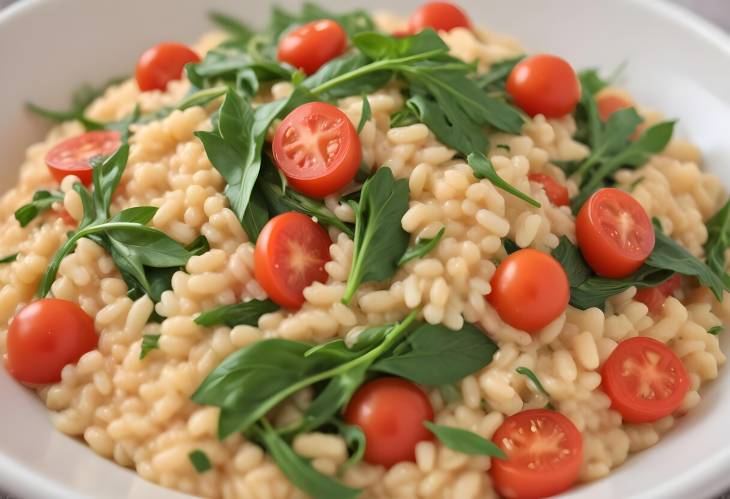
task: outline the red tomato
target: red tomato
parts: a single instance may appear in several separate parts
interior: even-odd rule
[[[567,188],[559,183],[552,177],[548,175],[540,173],[533,173],[528,175],[528,180],[542,184],[546,194],[551,203],[556,206],[567,206],[569,203],[569,196]]]
[[[605,122],[615,112],[622,109],[626,109],[632,107],[632,103],[617,95],[613,94],[604,94],[597,98],[596,102],[600,119]]]
[[[93,169],[90,163],[91,159],[98,156],[108,156],[114,153],[121,145],[121,137],[118,131],[92,131],[63,141],[48,151],[45,158],[45,162],[54,178],[60,183],[67,175],[75,175],[87,186],[92,183],[92,173]]]
[[[467,15],[460,7],[448,2],[428,2],[416,10],[409,18],[409,31],[415,34],[427,28],[431,28],[437,31],[449,31],[455,28],[460,27],[470,29],[471,23]]]
[[[68,364],[77,362],[82,355],[96,348],[98,340],[92,319],[76,303],[59,299],[41,299],[28,305],[19,311],[10,324],[7,334],[7,354],[6,365],[10,373],[19,381],[32,384],[44,384],[58,382],[61,378],[61,370]]]
[[[534,334],[556,319],[567,307],[569,300],[569,285],[566,273],[558,261],[548,254],[529,248],[516,251],[503,260],[498,267],[491,280],[492,292],[486,297],[504,322],[511,326]]]
[[[360,141],[356,130],[346,115],[336,107],[330,104],[319,102],[303,104],[286,116],[276,131],[272,145],[275,162],[290,183],[297,191],[313,197],[321,198],[338,191],[352,181],[360,166],[362,154]]]
[[[666,298],[673,294],[681,285],[681,278],[680,274],[674,274],[670,279],[659,285],[654,287],[638,289],[634,299],[647,305],[650,313],[657,314],[661,312]]]
[[[501,496],[506,498],[529,499],[553,496],[568,489],[577,480],[583,457],[583,447],[581,434],[572,422],[561,413],[544,409],[535,409],[521,412],[507,418],[493,435],[493,440],[509,457],[505,460],[493,459],[490,471],[495,487]]]
[[[568,62],[561,58],[553,55],[542,54],[529,57],[524,59],[515,66],[508,77],[506,88],[518,106],[531,116],[541,114],[549,118],[556,118],[572,113],[580,98],[580,86],[579,81],[573,69]]]
[[[325,282],[328,276],[323,265],[330,260],[329,249],[331,241],[326,231],[309,217],[297,212],[287,212],[272,218],[263,228],[256,243],[254,255],[255,278],[273,301],[283,307],[297,310],[304,302],[303,290],[314,282]]]
[[[671,414],[680,407],[689,389],[690,383],[688,373],[677,355],[660,341],[646,337],[635,337],[620,342],[608,358],[602,369],[602,388],[612,401],[612,408],[620,413],[625,421],[633,423],[641,423],[655,421]]]
[[[310,75],[316,72],[322,65],[344,53],[347,45],[347,35],[343,28],[335,21],[327,19],[323,19],[308,23],[288,33],[279,40],[277,58],[281,61],[286,62]]]
[[[388,467],[403,461],[415,461],[415,447],[419,442],[433,439],[431,432],[424,426],[424,422],[434,420],[434,411],[426,394],[417,386],[411,382],[399,378],[387,377],[368,382],[357,390],[347,406],[343,416],[348,424],[360,426],[365,435],[366,443],[364,458],[367,462]]]
[[[147,49],[141,56],[136,67],[136,80],[141,91],[159,90],[164,91],[171,80],[181,79],[185,64],[199,62],[200,58],[197,53],[185,45],[172,42],[164,42]]]
[[[630,194],[615,188],[605,188],[594,193],[581,208],[576,220],[576,235],[579,247],[586,261],[596,273],[604,277],[621,278],[629,275],[638,269],[652,252],[655,242],[655,236],[652,224],[645,210]]]

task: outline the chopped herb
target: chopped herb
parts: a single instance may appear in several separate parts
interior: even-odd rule
[[[707,332],[712,335],[718,335],[724,331],[725,330],[724,326],[720,325],[716,326],[714,326],[708,329]]]
[[[502,238],[502,243],[506,253],[509,255],[519,250],[520,250],[520,248],[517,244],[516,242],[511,239],[507,238]]]
[[[139,358],[143,359],[153,350],[159,348],[159,342],[160,334],[145,334],[142,339],[141,348]]]
[[[0,258],[0,264],[7,264],[16,261],[19,254],[17,253]]]
[[[506,453],[493,442],[484,438],[473,432],[466,430],[453,427],[435,424],[427,421],[423,423],[438,439],[442,443],[447,447],[458,452],[469,455],[479,455],[492,457],[500,459],[507,459]]]
[[[506,144],[497,144],[496,147],[499,148],[500,148],[508,152],[512,151],[511,150],[510,146]]]
[[[467,161],[473,172],[475,177],[479,179],[487,179],[495,186],[511,194],[536,207],[541,207],[540,203],[531,197],[511,185],[500,177],[497,173],[491,161],[484,154],[479,152],[468,154]]]
[[[398,266],[402,266],[406,263],[417,258],[422,258],[432,251],[439,243],[445,232],[445,227],[442,227],[433,238],[429,238],[417,239],[415,245],[407,249],[398,262]]]
[[[521,366],[516,368],[516,372],[528,378],[538,390],[541,393],[548,399],[546,406],[546,408],[555,409],[550,401],[551,397],[537,376],[533,371],[525,367]]]
[[[31,202],[22,206],[16,210],[14,215],[21,227],[25,227],[41,213],[50,209],[55,202],[63,202],[64,197],[63,193],[57,191],[53,192],[44,190],[39,190],[34,193]]]
[[[274,312],[280,307],[270,300],[258,300],[254,299],[247,302],[223,306],[203,312],[195,318],[194,323],[204,326],[211,326],[222,324],[230,327],[234,327],[238,325],[244,325],[257,326],[259,318],[264,314]]]
[[[199,449],[195,449],[188,454],[189,459],[192,464],[198,473],[204,473],[210,470],[212,466],[208,457],[203,451]]]

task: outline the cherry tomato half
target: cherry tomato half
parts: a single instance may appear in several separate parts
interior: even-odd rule
[[[651,222],[645,210],[630,194],[615,188],[605,188],[594,193],[581,208],[576,219],[576,235],[579,247],[586,261],[596,273],[604,277],[619,278],[627,276],[637,270],[651,254],[655,244],[655,233]]]
[[[114,153],[121,145],[121,134],[116,131],[91,131],[63,141],[49,150],[45,158],[45,162],[54,178],[60,183],[67,175],[75,175],[87,186],[91,184],[93,169],[90,162],[92,158],[99,156],[108,156]]]
[[[22,382],[33,384],[46,384],[60,381],[62,369],[68,364],[77,362],[82,355],[96,348],[98,340],[93,321],[76,303],[60,299],[40,299],[31,303],[19,311],[10,324],[7,334],[7,357],[6,366],[13,377]]]
[[[367,462],[388,467],[402,461],[415,461],[415,447],[420,441],[431,440],[433,436],[423,423],[434,419],[434,411],[426,394],[416,385],[403,379],[389,377],[372,380],[359,388],[347,406],[343,416],[348,424],[359,426],[365,434],[366,442],[364,458]]]
[[[620,96],[615,94],[602,94],[597,97],[596,102],[600,119],[605,122],[614,113],[622,109],[626,109],[632,107],[632,103]]]
[[[460,27],[469,29],[471,25],[469,18],[463,10],[458,6],[448,2],[428,2],[413,12],[409,19],[409,28],[410,32],[415,34],[427,28],[431,28],[437,31],[449,31],[455,28]]]
[[[690,383],[688,373],[678,356],[664,344],[652,338],[644,337],[635,337],[620,342],[605,362],[602,371],[602,388],[612,401],[612,408],[620,413],[625,421],[633,423],[641,423],[655,421],[671,414],[680,407],[689,389]]]
[[[571,421],[559,412],[543,409],[535,409],[521,412],[507,418],[493,435],[493,440],[509,457],[505,460],[493,459],[490,471],[495,487],[502,497],[512,499],[528,499],[549,497],[566,490],[577,480],[583,457],[582,437],[579,431]]]
[[[552,177],[548,175],[540,173],[533,173],[528,175],[528,180],[542,184],[542,186],[548,198],[553,205],[558,206],[567,206],[569,203],[569,196],[567,188]]]
[[[272,146],[275,162],[286,177],[291,186],[301,193],[314,197],[321,198],[338,191],[352,181],[360,166],[362,154],[360,140],[354,127],[346,115],[336,107],[330,104],[318,102],[301,105],[284,118],[275,134]]]
[[[580,84],[575,72],[569,63],[563,59],[554,55],[542,54],[532,56],[524,59],[513,68],[508,78],[506,88],[518,106],[531,116],[541,114],[549,118],[556,118],[572,113],[580,98]]]
[[[344,53],[347,45],[347,35],[345,31],[337,22],[327,19],[323,19],[308,23],[284,35],[279,42],[277,57],[280,61],[288,63],[310,75],[316,72],[322,65]]]
[[[164,91],[170,81],[180,79],[186,64],[200,61],[198,54],[185,45],[172,42],[163,42],[148,49],[141,55],[136,68],[136,78],[138,86],[141,91],[159,90]]]
[[[314,282],[326,282],[327,274],[323,265],[330,260],[329,249],[331,241],[326,231],[309,217],[297,212],[287,212],[272,218],[264,227],[257,240],[254,253],[255,278],[273,301],[283,307],[297,310],[304,302],[303,290]]]
[[[531,333],[535,333],[555,320],[566,308],[570,297],[568,280],[565,271],[557,260],[548,254],[529,248],[516,251],[503,260],[498,267],[491,280],[492,291],[486,298],[497,312],[502,320],[511,326]]]
[[[638,289],[634,299],[647,305],[650,313],[657,314],[661,312],[666,298],[673,294],[681,285],[681,274],[675,274],[663,283],[653,287]]]

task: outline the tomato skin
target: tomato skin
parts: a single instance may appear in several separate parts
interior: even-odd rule
[[[116,131],[91,131],[80,135],[64,140],[49,150],[45,158],[46,165],[53,176],[59,184],[67,175],[76,175],[84,185],[89,186],[92,182],[93,169],[90,163],[91,159],[96,156],[107,156],[113,154],[121,145],[121,134]]]
[[[532,173],[528,175],[528,180],[542,184],[546,194],[551,203],[556,206],[567,206],[569,203],[569,196],[567,188],[559,183],[551,176],[540,173]]]
[[[329,249],[331,241],[326,231],[309,217],[297,212],[288,212],[276,216],[267,222],[257,240],[254,252],[254,268],[255,278],[273,301],[285,308],[298,309],[304,302],[303,289],[315,282],[326,282],[328,275],[323,265],[330,260]]]
[[[7,359],[6,366],[13,377],[22,382],[32,384],[46,384],[61,381],[61,371],[67,364],[76,363],[82,355],[96,348],[98,339],[92,318],[75,303],[61,299],[49,298],[33,302],[21,309],[12,320],[7,333]]]
[[[409,29],[411,33],[415,34],[427,28],[431,28],[437,31],[450,31],[456,28],[462,28],[471,29],[471,23],[466,13],[458,6],[448,2],[440,2],[436,1],[426,3],[413,12],[409,19]]]
[[[656,421],[671,414],[680,407],[690,387],[689,374],[677,355],[664,344],[657,340],[647,337],[634,337],[621,341],[602,366],[602,388],[612,401],[611,408],[620,413],[626,422],[641,423]],[[662,388],[671,389],[669,393],[656,393],[656,385],[653,381],[660,383]],[[651,390],[650,398],[639,395],[640,390]],[[647,356],[650,352],[654,361],[652,366],[647,364],[653,361]]]
[[[507,418],[495,432],[493,440],[508,456],[508,460],[492,459],[490,472],[495,487],[502,497],[513,499],[534,499],[552,496],[568,489],[576,482],[583,459],[582,435],[571,421],[559,412],[543,409],[534,409],[518,413]],[[531,444],[539,445],[541,440],[554,444],[555,432],[560,435],[559,447],[545,457],[545,446],[540,448],[544,451],[537,457],[531,451]]]
[[[665,300],[677,290],[681,285],[681,274],[675,274],[664,283],[651,287],[638,289],[634,299],[647,305],[648,309],[651,314],[657,314],[662,311]]]
[[[370,381],[359,388],[346,407],[344,414],[345,421],[349,424],[359,426],[367,437],[364,458],[368,463],[389,467],[401,461],[415,461],[415,447],[419,442],[433,439],[433,435],[424,425],[424,421],[433,421],[434,411],[426,394],[415,384],[400,378],[388,377]]]
[[[280,61],[288,63],[310,75],[314,73],[323,65],[329,61],[343,54],[347,45],[347,33],[339,24],[332,20],[322,19],[305,24],[284,35],[279,42],[277,56]]]
[[[189,63],[196,63],[200,61],[199,55],[187,46],[179,43],[169,42],[162,42],[148,49],[141,55],[137,63],[135,75],[139,89],[144,92],[154,90],[165,91],[169,81],[180,79],[183,73],[184,66]]]
[[[300,192],[312,197],[321,198],[338,191],[351,182],[359,169],[362,157],[362,147],[356,130],[346,115],[338,108],[330,104],[319,102],[312,102],[300,106],[286,116],[276,131],[272,145],[273,153],[276,164],[286,177],[290,185]]]
[[[486,297],[504,322],[515,328],[534,334],[549,324],[563,313],[568,305],[570,294],[567,276],[560,263],[551,256],[531,248],[516,251],[503,260],[497,268],[491,280],[492,291]]]
[[[632,103],[616,94],[602,94],[597,97],[596,100],[597,107],[600,119],[605,122],[614,113],[619,110],[632,107]]]
[[[576,219],[576,236],[580,250],[586,261],[595,272],[603,277],[619,278],[626,277],[638,269],[650,255],[655,245],[655,236],[652,224],[645,210],[630,194],[615,188],[604,188],[594,193],[582,206]]]
[[[572,113],[580,99],[580,84],[575,72],[569,63],[563,59],[553,55],[541,54],[525,58],[514,67],[508,78],[506,86],[507,91],[513,98],[517,106],[531,116],[541,114],[548,118],[557,118]]]

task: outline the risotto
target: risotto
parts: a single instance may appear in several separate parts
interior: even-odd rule
[[[425,4],[407,20],[360,11],[333,14],[308,4],[297,15],[275,9],[268,29],[257,33],[222,13],[211,15],[223,31],[205,36],[195,47],[163,42],[141,55],[134,78],[77,94],[70,112],[31,108],[58,123],[43,142],[30,146],[17,185],[0,200],[0,348],[9,374],[39,393],[56,428],[150,481],[191,494],[216,498],[429,498],[546,497],[607,475],[634,453],[651,446],[700,401],[701,385],[717,377],[725,358],[717,339],[730,317],[725,259],[730,240],[730,204],[718,179],[702,171],[700,150],[673,135],[674,122],[640,105],[593,69],[577,72],[558,55],[525,55],[517,40],[474,26],[465,12],[450,3]]]

